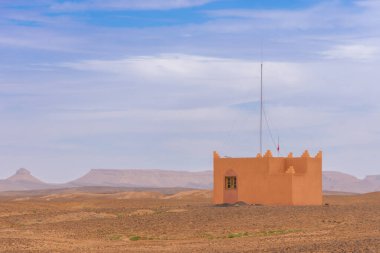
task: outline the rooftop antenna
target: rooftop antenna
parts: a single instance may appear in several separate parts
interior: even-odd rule
[[[262,132],[263,114],[263,55],[262,40],[261,43],[261,78],[260,85],[261,89],[260,90],[260,153],[262,156]]]

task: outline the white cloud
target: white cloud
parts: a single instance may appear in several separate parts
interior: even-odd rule
[[[16,83],[0,85],[0,92],[23,95],[3,98],[0,104],[2,111],[1,138],[4,146],[2,150],[4,157],[12,150],[21,164],[27,163],[36,166],[49,167],[40,163],[44,156],[61,154],[66,159],[79,159],[79,154],[102,156],[102,164],[107,164],[107,158],[111,168],[125,163],[127,167],[150,167],[169,153],[178,161],[196,156],[203,169],[210,156],[207,150],[218,150],[224,155],[251,155],[256,151],[258,124],[257,101],[259,97],[260,65],[258,61],[235,58],[212,57],[178,54],[161,55],[128,57],[112,60],[84,60],[69,62],[50,67],[53,72],[49,75],[36,72],[38,79],[28,76],[28,86]],[[297,154],[309,147],[313,153],[321,149],[326,153],[326,168],[340,164],[334,154],[349,152],[348,147],[359,146],[371,154],[378,139],[379,111],[376,82],[378,75],[376,64],[358,66],[353,61],[338,64],[329,61],[304,63],[284,62],[264,62],[264,91],[267,112],[276,136],[280,134],[283,152],[293,151]],[[167,161],[161,164],[167,168],[178,168],[178,164],[171,164]],[[21,108],[18,117],[6,108]],[[265,148],[272,148],[271,141],[266,133]],[[354,168],[345,164],[343,171],[354,172]],[[253,104],[248,109],[240,106],[247,102]],[[120,158],[120,153],[128,154],[128,160]],[[69,161],[58,167],[72,166]],[[143,154],[151,158],[147,161],[143,160]],[[87,167],[96,166],[90,160]],[[52,76],[58,81],[50,84]],[[196,148],[202,146],[201,152]],[[114,156],[118,163],[114,163]]]
[[[330,59],[344,59],[363,60],[367,60],[378,59],[378,56],[379,48],[374,46],[370,46],[357,44],[352,44],[354,45],[338,45],[328,50],[321,53],[325,58]]]
[[[80,2],[68,1],[62,5],[51,6],[61,15],[44,16],[31,13],[24,19],[23,13],[14,13],[7,18],[23,21],[36,21],[43,26],[32,27],[4,26],[5,33],[0,42],[4,54],[0,76],[0,113],[2,117],[0,128],[2,166],[12,170],[17,166],[26,166],[52,172],[62,170],[61,178],[72,179],[73,173],[84,172],[90,167],[153,167],[181,169],[211,168],[211,151],[215,149],[227,155],[253,155],[257,149],[257,106],[260,78],[260,40],[264,39],[264,92],[267,111],[276,133],[280,134],[283,152],[292,151],[299,155],[305,148],[310,148],[313,153],[321,149],[325,152],[325,169],[335,169],[362,175],[377,172],[378,156],[380,107],[378,102],[379,86],[379,10],[375,1],[360,1],[361,6],[356,10],[337,4],[325,4],[293,11],[279,10],[224,10],[209,12],[208,21],[167,27],[129,28],[92,25],[67,13],[75,10],[100,9],[158,9],[179,8],[202,4],[208,1],[88,1]],[[272,146],[266,133],[265,138],[266,147]],[[66,18],[53,21],[57,16]],[[359,64],[370,60],[372,64]]]
[[[59,51],[69,53],[76,53],[85,52],[85,49],[79,49],[80,46],[85,44],[86,40],[82,38],[73,36],[68,34],[60,33],[56,31],[52,30],[45,29],[38,27],[32,27],[28,28],[22,27],[17,27],[8,30],[6,34],[0,38],[0,47],[12,48],[31,49],[36,50]]]
[[[107,1],[99,0],[86,0],[84,1],[67,1],[56,3],[51,5],[51,9],[57,11],[78,11],[96,9],[107,10],[105,9],[118,10],[142,10],[146,9],[151,10],[160,10],[171,9],[186,8],[190,7],[203,5],[210,2],[215,0],[142,0],[130,0],[126,1],[120,0],[111,0]]]
[[[226,9],[205,11],[204,13],[212,17],[221,19],[230,23],[241,23],[242,21],[251,29],[280,30],[280,31],[287,30],[308,31],[316,29],[327,29],[341,27],[352,26],[352,24],[348,18],[355,19],[358,15],[348,9],[344,8],[336,1],[332,1],[330,2],[324,2],[305,9],[287,10],[276,9],[274,10],[246,9]]]
[[[204,87],[210,86],[222,88],[229,88],[234,90],[249,91],[258,84],[260,76],[260,62],[241,59],[199,56],[195,55],[175,54],[163,54],[155,56],[129,57],[118,60],[87,60],[75,62],[69,62],[61,64],[61,66],[84,71],[102,72],[116,74],[127,79],[138,79],[162,84],[176,81],[176,85],[193,86],[201,85]],[[265,62],[264,72],[268,69],[265,77],[267,87],[272,87],[281,83],[281,87],[293,87],[298,85],[304,76],[299,69],[299,64],[295,63],[269,62]]]
[[[355,3],[357,6],[373,8],[380,8],[380,2],[377,0],[361,0],[359,1],[355,1]]]

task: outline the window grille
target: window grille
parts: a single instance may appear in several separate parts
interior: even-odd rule
[[[236,189],[237,187],[237,183],[236,176],[227,176],[229,177],[225,177],[225,189],[230,190]]]

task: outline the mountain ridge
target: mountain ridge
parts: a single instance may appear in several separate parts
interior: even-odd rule
[[[66,183],[60,184],[52,184],[44,182],[33,176],[31,172],[23,168],[16,171],[14,175],[0,181],[0,192],[9,191],[18,191],[65,188],[101,186],[108,187],[121,187],[164,188],[173,188],[178,187],[182,188],[203,189],[211,189],[213,185],[213,171],[198,171],[194,172],[190,171],[163,170],[147,169],[92,169],[82,176]],[[346,173],[335,171],[323,171],[322,177],[323,187],[323,191],[338,192],[365,193],[369,192],[380,191],[380,175],[368,175],[363,180]]]
[[[212,188],[212,171],[189,172],[189,171],[159,170],[150,169],[146,170],[130,169],[121,170],[109,169],[91,169],[88,173],[77,179],[70,182],[71,185],[86,186],[115,186],[138,187],[174,187],[197,188],[201,189],[204,188]]]

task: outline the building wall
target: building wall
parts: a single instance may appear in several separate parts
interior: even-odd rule
[[[290,154],[290,157],[273,157],[268,152],[264,157],[248,158],[221,158],[215,151],[214,156],[214,191],[213,200],[215,204],[228,203],[234,203],[238,201],[255,204],[276,205],[318,205],[322,204],[322,158],[320,152],[316,158],[309,157],[308,153],[304,153],[303,157],[293,158]],[[224,177],[234,174],[237,178],[237,190],[226,190],[224,184]]]
[[[322,203],[322,158],[308,158],[306,163],[307,172],[302,175],[297,175],[297,172],[293,177],[293,205],[321,205]]]

